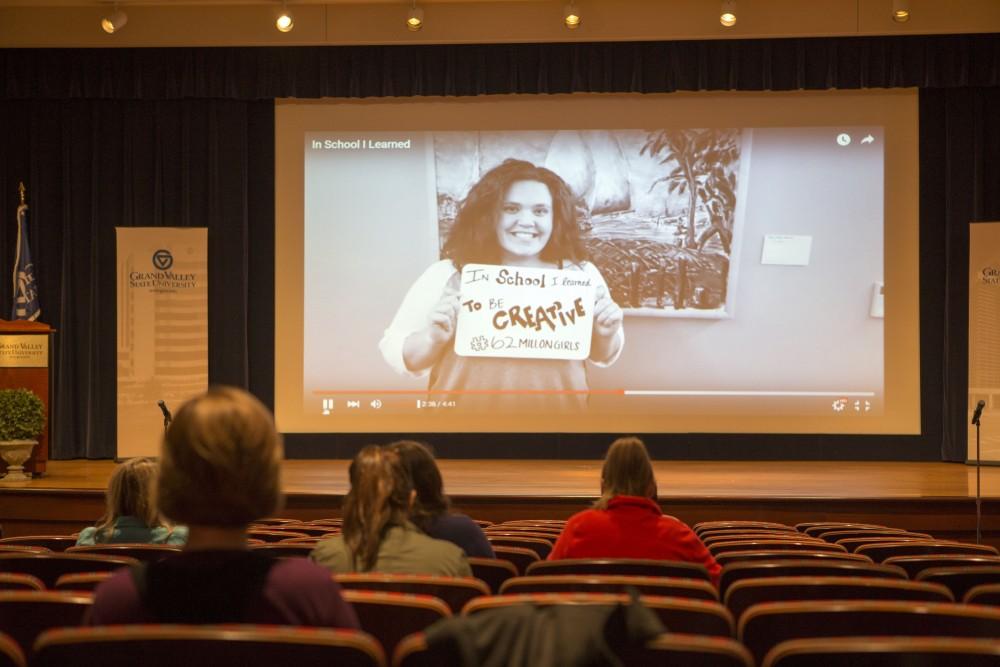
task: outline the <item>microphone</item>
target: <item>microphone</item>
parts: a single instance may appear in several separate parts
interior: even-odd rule
[[[157,401],[157,404],[163,414],[164,418],[166,424],[172,421],[172,416],[164,401],[162,399]]]
[[[975,425],[979,425],[981,415],[984,408],[986,404],[984,400],[979,400],[976,406],[974,413],[972,417],[971,424]]]

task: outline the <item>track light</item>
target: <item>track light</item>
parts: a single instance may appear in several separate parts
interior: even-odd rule
[[[575,1],[572,1],[564,7],[564,23],[567,29],[576,29],[581,24],[581,17],[578,9],[577,9]]]
[[[892,19],[898,23],[903,23],[908,21],[910,17],[909,6],[908,0],[893,0],[892,11]]]
[[[734,26],[737,20],[736,13],[736,0],[723,0],[720,10],[720,15],[719,20],[721,25],[728,28]]]
[[[287,8],[287,4],[283,2],[281,11],[278,15],[275,21],[275,28],[279,31],[285,33],[290,32],[294,27],[294,20],[292,15]]]
[[[424,22],[424,10],[416,6],[416,2],[414,0],[408,13],[406,20],[406,26],[409,31],[414,32],[421,30]]]
[[[119,8],[118,4],[115,2],[112,13],[106,16],[101,19],[101,27],[107,34],[112,34],[120,30],[126,25],[128,18],[125,12]]]

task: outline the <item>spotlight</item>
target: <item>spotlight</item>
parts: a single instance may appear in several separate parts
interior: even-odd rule
[[[903,23],[908,21],[910,17],[909,6],[908,0],[893,0],[892,13],[892,19],[898,23]]]
[[[734,26],[737,20],[736,13],[736,0],[723,0],[720,10],[720,15],[719,20],[721,25],[728,28]]]
[[[286,3],[282,2],[282,9],[275,21],[275,28],[279,31],[285,33],[290,32],[294,27],[294,20],[292,14],[288,11]]]
[[[128,18],[125,12],[120,9],[117,3],[113,7],[113,12],[101,19],[101,27],[107,34],[112,34],[120,30],[126,25]]]
[[[406,26],[409,31],[414,32],[421,30],[424,22],[424,10],[416,6],[416,2],[414,0],[408,13],[406,20]]]
[[[575,2],[571,2],[564,8],[564,23],[567,29],[576,29],[581,23],[581,17]]]

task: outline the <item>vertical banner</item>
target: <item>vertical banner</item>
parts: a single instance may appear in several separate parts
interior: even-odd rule
[[[1000,462],[1000,411],[993,413],[993,408],[1000,407],[1000,222],[970,224],[969,272],[969,309],[968,424],[979,400],[986,402],[982,420],[980,455],[983,461]],[[976,429],[970,423],[968,427],[968,461],[974,461],[976,457]]]
[[[207,230],[203,228],[117,228],[117,457],[156,456],[165,419],[158,401],[173,411],[185,400],[205,390],[208,383],[208,301]]]

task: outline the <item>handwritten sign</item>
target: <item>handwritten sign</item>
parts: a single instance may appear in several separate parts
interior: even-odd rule
[[[463,268],[461,279],[461,298],[455,338],[455,353],[461,356],[583,360],[590,355],[596,285],[590,275],[580,270],[545,269],[477,264],[470,264]]]

